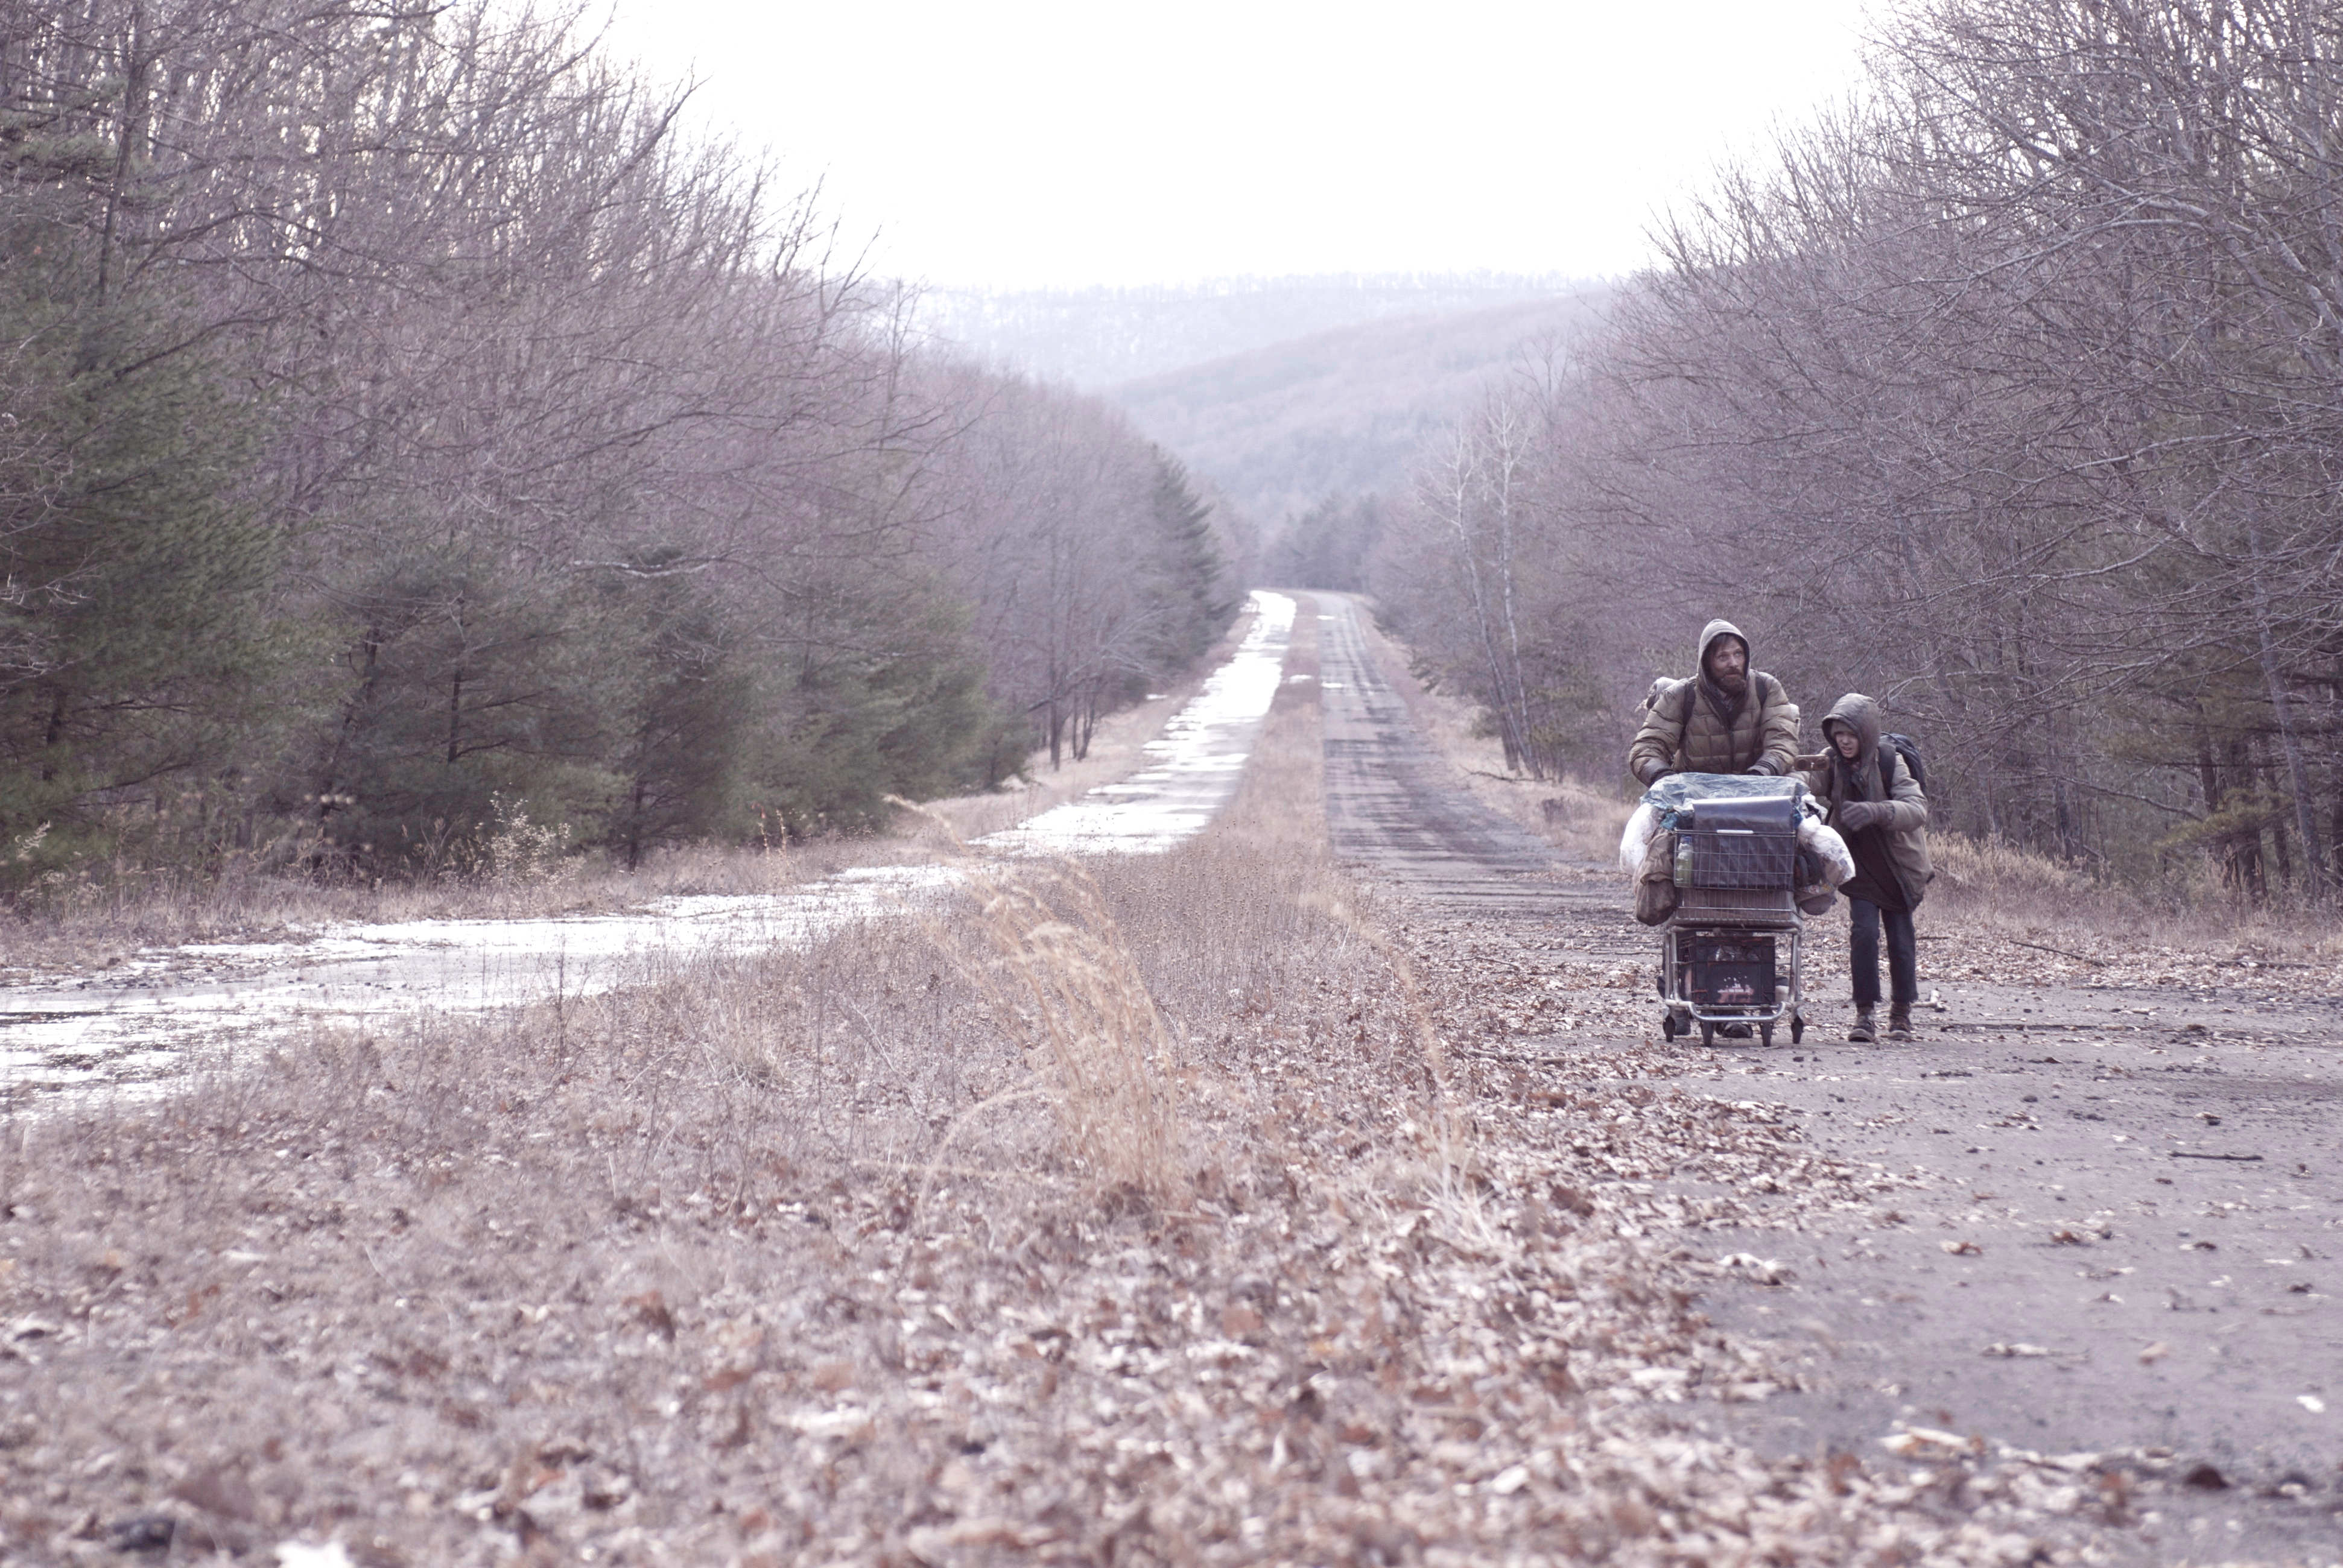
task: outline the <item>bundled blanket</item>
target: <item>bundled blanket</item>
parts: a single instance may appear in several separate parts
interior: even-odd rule
[[[1642,874],[1653,839],[1664,830],[1675,830],[1685,825],[1689,802],[1694,799],[1741,793],[1777,793],[1784,788],[1782,779],[1745,779],[1735,776],[1675,775],[1649,789],[1628,820],[1618,849],[1621,870],[1632,879]],[[1853,856],[1841,835],[1824,822],[1822,804],[1811,796],[1803,797],[1797,840],[1821,860],[1829,885],[1840,887],[1855,876]],[[1716,785],[1744,788],[1704,788]]]

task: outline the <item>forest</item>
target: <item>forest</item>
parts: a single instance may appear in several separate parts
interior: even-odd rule
[[[1205,487],[1105,404],[920,347],[907,291],[865,274],[809,195],[785,192],[759,156],[692,129],[688,97],[608,58],[576,15],[348,0],[21,0],[0,14],[0,880],[18,890],[91,862],[203,869],[230,858],[363,878],[460,867],[488,824],[528,821],[626,864],[682,839],[770,839],[873,822],[886,800],[991,785],[1024,768],[1034,748],[1079,755],[1098,716],[1191,667],[1234,613],[1246,543]]]
[[[1322,507],[1272,544],[1271,558],[1331,586],[1373,587],[1430,672],[1483,703],[1517,767],[1611,779],[1651,678],[1691,672],[1694,632],[1711,614],[1736,618],[1813,719],[1844,690],[1873,693],[1926,750],[1935,826],[2039,850],[2086,874],[2178,899],[2317,903],[2331,897],[2343,819],[2343,14],[2319,0],[1936,0],[1881,16],[1862,90],[1717,180],[1660,226],[1664,263],[1622,288],[1599,330],[1523,352],[1468,416],[1423,454],[1403,492]]]

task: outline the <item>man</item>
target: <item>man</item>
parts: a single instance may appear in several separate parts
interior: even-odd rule
[[[1635,779],[1647,786],[1674,772],[1781,775],[1789,771],[1796,754],[1800,713],[1779,681],[1765,672],[1751,671],[1749,640],[1733,623],[1718,618],[1708,623],[1699,640],[1695,676],[1681,681],[1657,683],[1646,702],[1648,712],[1630,748],[1627,765]]]
[[[1883,925],[1885,933],[1891,984],[1890,1040],[1909,1040],[1911,1009],[1916,998],[1916,937],[1913,917],[1932,875],[1925,836],[1927,810],[1924,790],[1895,747],[1882,747],[1879,710],[1872,698],[1850,692],[1835,705],[1822,725],[1826,749],[1819,758],[1800,759],[1810,790],[1830,806],[1829,822],[1845,840],[1855,862],[1856,877],[1839,889],[1849,900],[1851,917],[1850,960],[1856,1018],[1847,1038],[1857,1044],[1875,1041],[1875,1009],[1879,997],[1878,960]]]

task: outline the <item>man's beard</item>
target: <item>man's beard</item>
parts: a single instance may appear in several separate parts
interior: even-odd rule
[[[1747,678],[1745,670],[1726,674],[1712,669],[1709,678],[1726,694],[1737,696],[1746,689]]]

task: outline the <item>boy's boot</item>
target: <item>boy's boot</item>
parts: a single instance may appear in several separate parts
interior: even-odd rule
[[[1855,1020],[1847,1037],[1851,1043],[1874,1043],[1877,1038],[1874,1019],[1874,1007],[1869,1004],[1858,1004]]]
[[[1912,1038],[1909,1003],[1896,1003],[1891,1009],[1888,1028],[1888,1038],[1894,1041],[1909,1041]]]

